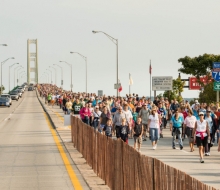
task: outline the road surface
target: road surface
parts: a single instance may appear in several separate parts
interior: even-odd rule
[[[89,189],[78,171],[73,164],[55,131],[51,126],[46,115],[43,110],[36,96],[36,91],[26,91],[23,96],[24,97],[17,102],[15,100],[10,108],[6,108],[0,107],[0,189],[19,189],[23,190],[40,189],[50,190],[63,189],[67,190],[74,189]]]

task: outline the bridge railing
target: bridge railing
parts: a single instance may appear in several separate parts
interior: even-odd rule
[[[167,165],[158,159],[142,155],[133,148],[122,141],[109,138],[97,132],[91,127],[82,122],[79,118],[72,116],[71,119],[71,127],[72,141],[74,146],[83,156],[87,162],[93,169],[96,174],[106,182],[104,183],[114,190],[217,190],[209,186],[179,170]]]

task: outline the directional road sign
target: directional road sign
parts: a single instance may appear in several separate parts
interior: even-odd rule
[[[220,68],[220,62],[213,62],[213,69],[218,68]]]
[[[220,81],[220,62],[213,62],[213,65],[212,76],[215,81]]]
[[[212,78],[216,81],[220,81],[220,68],[216,68],[212,70]]]
[[[216,91],[220,91],[220,82],[214,82],[213,86],[213,90]]]

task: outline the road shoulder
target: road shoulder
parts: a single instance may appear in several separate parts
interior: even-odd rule
[[[64,123],[61,117],[54,112],[53,109],[46,104],[45,103],[43,99],[38,96],[38,98],[45,111],[50,119],[51,122],[53,126],[56,130],[69,154],[69,155],[79,172],[81,174],[89,188],[93,190],[99,190],[97,189],[104,190],[109,190],[110,188],[106,185],[105,184],[104,180],[103,180],[97,176],[93,170],[86,162],[81,153],[80,153],[73,147],[73,143],[71,141],[71,137],[70,128],[68,127],[64,127]]]

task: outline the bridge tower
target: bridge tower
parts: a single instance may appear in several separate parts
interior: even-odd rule
[[[28,84],[33,83],[35,84],[38,83],[38,44],[37,39],[28,39],[27,42],[27,82]],[[32,43],[35,47],[33,52],[32,48],[33,49],[32,47],[31,50],[30,49],[30,45],[32,45]]]

